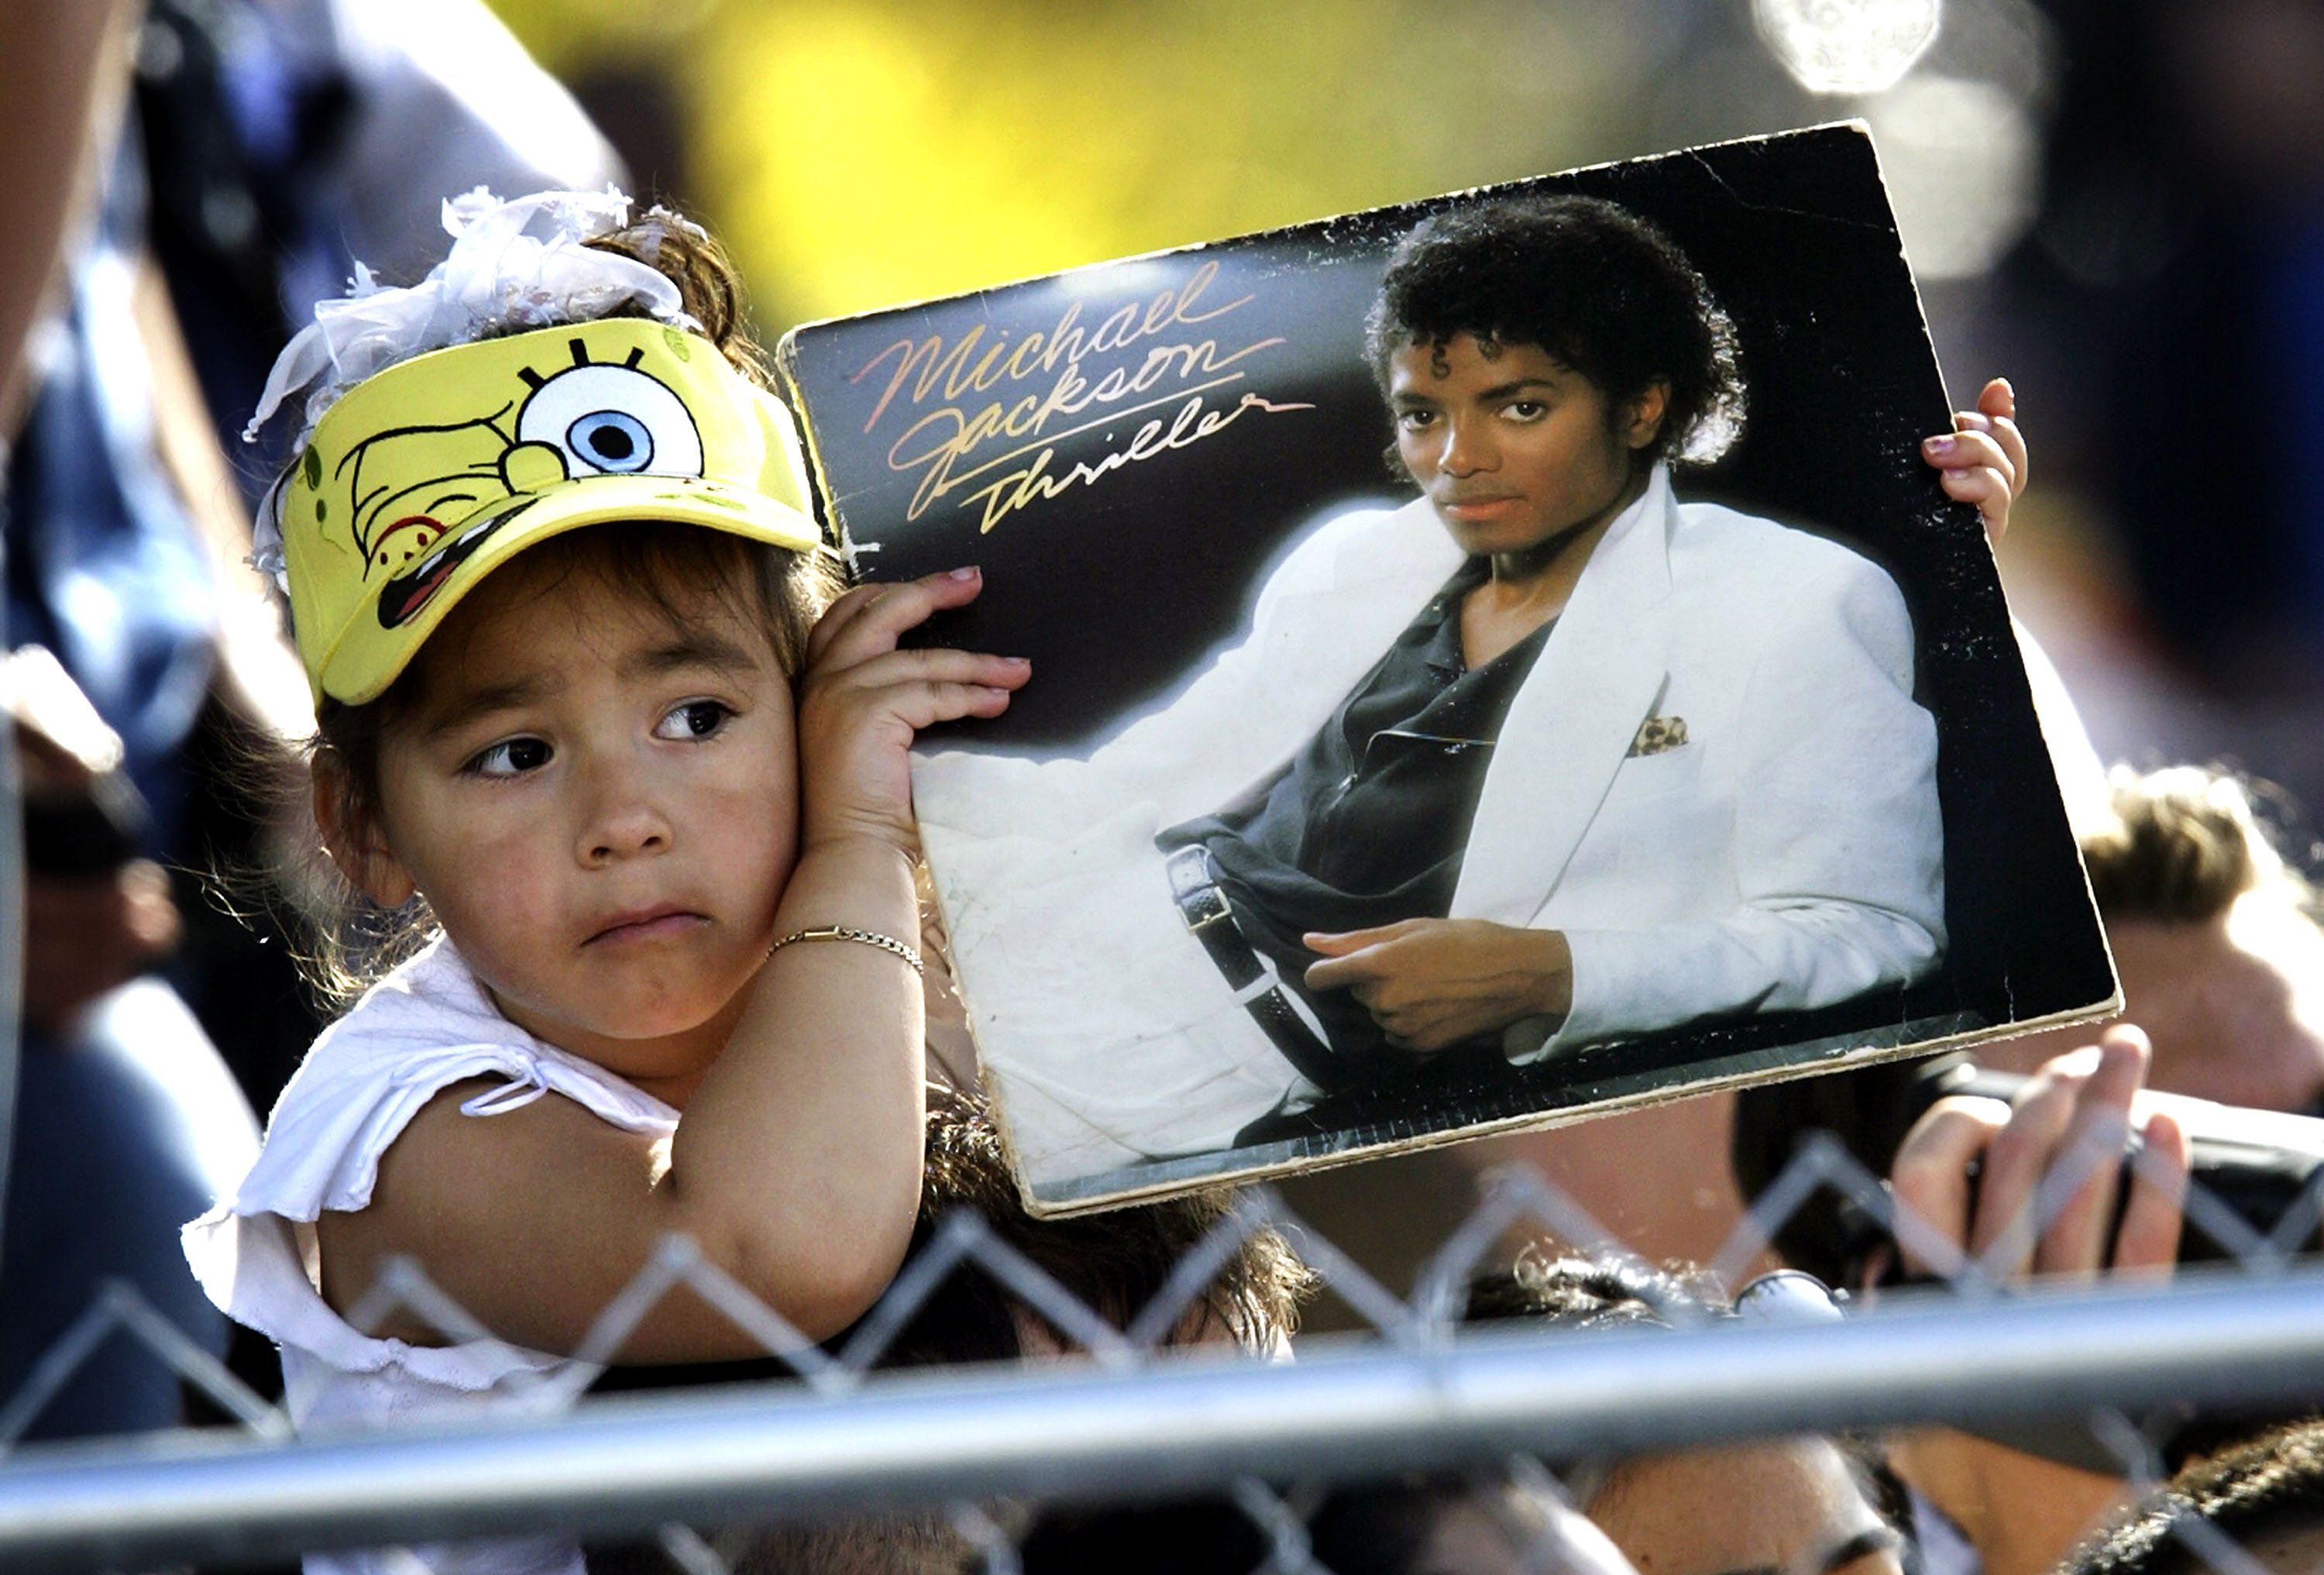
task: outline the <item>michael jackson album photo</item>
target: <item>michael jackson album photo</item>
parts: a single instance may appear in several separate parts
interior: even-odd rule
[[[777,357],[808,439],[825,526],[858,577],[886,581],[977,564],[982,594],[920,633],[925,642],[1030,658],[1032,677],[1001,719],[924,734],[913,758],[914,796],[960,997],[1028,1207],[1053,1215],[1793,1075],[2105,1012],[2117,990],[1977,510],[1947,498],[1918,441],[1951,427],[1948,401],[1868,132],[1848,124],[1596,167],[1166,252],[793,330]]]

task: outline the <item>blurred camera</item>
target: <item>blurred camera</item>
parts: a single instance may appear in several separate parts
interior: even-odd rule
[[[1731,1158],[1745,1196],[1755,1197],[1775,1180],[1811,1132],[1828,1131],[1874,1174],[1886,1177],[1906,1131],[1938,1099],[1960,1094],[2010,1101],[2028,1079],[1985,1068],[1965,1053],[1923,1062],[1892,1064],[1748,1090],[1738,1099]],[[2298,1239],[2274,1242],[2282,1249],[2311,1250],[2318,1247],[2319,1173],[2324,1171],[2324,1119],[2238,1107],[2150,1091],[2141,1095],[2142,1107],[2167,1110],[2190,1137],[2192,1184],[2261,1239],[2291,1229]],[[1837,1285],[1860,1285],[1869,1265],[1895,1261],[1887,1231],[1871,1211],[1825,1188],[1775,1231],[1775,1246],[1786,1260]],[[2179,1255],[2181,1262],[2223,1259],[2248,1248],[2251,1240],[2199,1204],[2185,1221]]]

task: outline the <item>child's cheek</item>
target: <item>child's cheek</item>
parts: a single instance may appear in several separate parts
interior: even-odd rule
[[[547,826],[536,826],[530,834],[470,824],[468,835],[454,840],[431,884],[430,903],[456,946],[467,955],[509,957],[552,949],[570,938],[564,934],[575,920],[561,912],[560,898],[569,901],[569,881],[558,868],[553,836]]]

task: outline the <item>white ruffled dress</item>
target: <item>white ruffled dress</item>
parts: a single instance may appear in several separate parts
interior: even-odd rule
[[[320,1296],[314,1222],[324,1210],[357,1211],[369,1204],[380,1158],[415,1114],[443,1087],[466,1079],[498,1078],[501,1085],[464,1103],[463,1113],[485,1118],[554,1092],[622,1128],[661,1136],[676,1128],[678,1111],[592,1063],[540,1042],[499,1015],[449,943],[439,940],[386,978],[318,1039],[272,1110],[261,1154],[235,1193],[182,1232],[194,1274],[216,1305],[280,1346],[290,1417],[303,1432],[524,1409],[572,1360],[488,1340],[427,1348],[364,1334],[345,1322]],[[437,1575],[581,1575],[579,1551],[568,1538],[445,1544],[413,1550]],[[392,1567],[380,1554],[358,1551],[309,1556],[308,1575],[377,1575]]]

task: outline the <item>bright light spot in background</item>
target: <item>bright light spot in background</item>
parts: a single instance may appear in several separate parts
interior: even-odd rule
[[[1902,84],[1865,106],[1907,258],[1917,276],[1924,280],[1973,277],[1987,272],[2033,220],[2038,199],[2039,134],[2027,110],[2011,95],[1990,83],[1926,75]]]
[[[1768,49],[1789,73],[1809,91],[1828,94],[1865,95],[1883,92],[1899,82],[1938,36],[1941,0],[1752,0],[1753,21]]]

